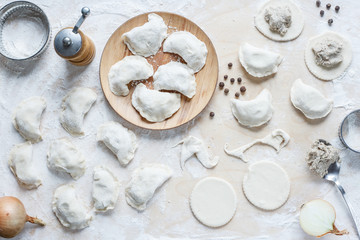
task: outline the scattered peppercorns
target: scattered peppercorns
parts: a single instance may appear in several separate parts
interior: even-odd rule
[[[215,115],[215,113],[214,112],[210,112],[210,114],[209,114],[212,119]]]
[[[236,92],[235,95],[236,98],[239,98],[240,94],[239,92]]]
[[[239,78],[238,76],[237,81],[239,84],[242,82],[242,78],[240,77]]]
[[[336,5],[335,10],[337,13],[340,9],[340,7],[338,6],[337,7]]]
[[[240,89],[240,92],[243,93],[246,91],[246,87],[244,86],[243,85]]]
[[[220,89],[221,89],[225,86],[224,82],[220,82],[219,85]]]
[[[234,78],[231,78],[230,81],[232,84],[236,81],[235,80]]]
[[[233,65],[231,62],[229,63],[228,64],[228,68],[231,69]]]
[[[227,80],[228,79],[228,75],[224,75],[224,80]]]
[[[229,89],[227,88],[226,89],[225,87],[224,92],[226,95],[229,93]]]
[[[322,9],[320,12],[320,16],[323,17],[324,15],[324,11]]]
[[[319,7],[320,7],[321,3],[321,1],[319,0],[316,1],[316,6]]]
[[[329,2],[326,6],[327,9],[329,10],[331,8],[331,4]]]
[[[332,25],[333,21],[333,19],[329,19],[328,22],[329,25]]]

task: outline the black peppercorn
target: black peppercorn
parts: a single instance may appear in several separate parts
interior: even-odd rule
[[[214,112],[210,112],[210,114],[209,114],[212,119],[215,115],[215,113]]]
[[[246,91],[246,87],[244,86],[243,85],[240,89],[240,92],[243,93]]]
[[[225,86],[224,82],[220,82],[219,85],[220,89],[221,89]]]

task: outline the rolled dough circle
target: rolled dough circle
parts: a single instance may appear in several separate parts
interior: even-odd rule
[[[210,227],[218,227],[222,226],[226,224],[231,220],[235,213],[237,204],[237,199],[235,191],[231,184],[224,180],[220,178],[214,177],[208,177],[199,181],[195,186],[191,194],[190,199],[190,206],[193,213],[196,218],[203,224]]]
[[[274,210],[280,207],[287,201],[290,191],[290,182],[289,178],[287,174],[283,168],[277,164],[270,161],[260,161],[249,166],[248,173],[244,176],[243,183],[243,191],[247,199],[255,206],[262,209],[267,210]]]

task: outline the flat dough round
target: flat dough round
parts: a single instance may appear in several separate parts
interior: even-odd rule
[[[307,44],[305,51],[305,62],[310,72],[316,77],[323,80],[329,81],[337,78],[341,76],[344,71],[348,68],[352,60],[352,49],[350,44],[348,40],[344,38],[340,35],[334,32],[329,31],[311,38],[310,38]],[[320,66],[316,64],[315,59],[315,55],[312,50],[313,46],[320,41],[325,40],[323,39],[329,38],[341,42],[343,46],[343,52],[342,50],[343,57],[343,61],[333,68],[328,69]]]
[[[270,39],[276,41],[282,41],[280,42],[290,41],[296,39],[301,33],[303,29],[304,25],[304,19],[303,14],[297,5],[295,5],[292,1],[288,0],[270,0],[265,3],[259,10],[257,14],[254,19],[254,23],[256,28],[265,36]],[[265,20],[264,16],[265,14],[265,10],[269,7],[284,6],[287,5],[290,9],[292,16],[291,18],[292,22],[290,27],[284,36],[270,30],[269,24]]]
[[[219,227],[224,225],[228,223],[232,218],[236,212],[237,200],[236,194],[234,189],[231,184],[224,180],[220,178],[212,177],[208,177],[199,181],[195,186],[191,194],[190,199],[190,206],[193,213],[196,218],[203,224],[210,227]]]
[[[269,161],[260,161],[249,166],[249,172],[244,176],[243,183],[243,190],[246,197],[253,205],[264,210],[274,210],[280,207],[287,201],[290,191],[290,181],[288,176],[284,169],[276,163]]]

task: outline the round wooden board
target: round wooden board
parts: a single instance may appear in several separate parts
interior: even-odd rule
[[[109,39],[103,51],[100,64],[100,81],[105,96],[112,108],[123,118],[133,124],[143,128],[157,130],[169,129],[177,127],[188,122],[198,115],[206,106],[210,100],[213,94],[217,84],[218,72],[218,61],[214,46],[211,41],[201,28],[189,20],[181,16],[175,14],[164,12],[154,12],[163,18],[168,27],[169,34],[175,31],[187,31],[195,35],[199,40],[203,41],[206,45],[208,52],[206,63],[203,69],[195,74],[197,86],[196,95],[191,99],[182,96],[180,109],[171,117],[162,122],[156,123],[152,123],[141,117],[139,113],[134,109],[131,103],[131,97],[134,90],[135,86],[138,81],[129,84],[130,92],[126,97],[118,96],[114,95],[109,88],[108,73],[112,65],[125,57],[132,54],[125,45],[121,37],[124,33],[129,31],[135,27],[140,26],[148,21],[147,17],[149,13],[143,14],[130,19],[118,28]],[[146,58],[153,67],[155,72],[159,66],[170,62],[171,60],[176,61],[180,59],[178,55],[167,53],[162,53],[162,47],[155,56]],[[152,77],[144,82],[150,88],[152,88]]]

